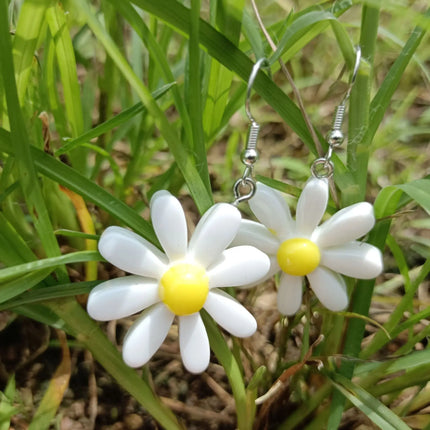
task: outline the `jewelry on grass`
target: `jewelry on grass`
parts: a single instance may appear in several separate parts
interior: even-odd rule
[[[349,89],[341,104],[337,108],[333,127],[328,136],[329,149],[327,155],[314,161],[311,168],[312,175],[301,194],[297,204],[296,219],[292,218],[289,208],[281,192],[258,182],[253,196],[249,201],[249,206],[260,223],[244,219],[233,244],[248,244],[256,246],[270,256],[271,266],[267,278],[275,274],[280,273],[277,301],[279,311],[286,315],[294,315],[299,309],[302,302],[302,294],[303,278],[306,277],[312,290],[323,305],[330,310],[337,311],[345,309],[348,304],[348,296],[345,282],[341,275],[362,279],[372,279],[379,275],[383,270],[382,255],[379,249],[369,244],[357,241],[373,228],[375,221],[372,205],[366,202],[358,203],[342,209],[321,225],[319,225],[326,210],[329,197],[329,180],[333,174],[334,168],[331,157],[334,148],[339,147],[343,140],[341,129],[345,108],[360,62],[360,50],[358,47],[356,62]]]
[[[109,262],[132,275],[106,281],[94,288],[89,295],[87,309],[90,316],[98,321],[105,321],[123,318],[141,312],[139,317],[130,328],[125,337],[122,352],[124,361],[131,367],[140,367],[148,362],[164,341],[176,316],[178,316],[180,352],[184,366],[192,373],[201,373],[207,368],[210,358],[210,347],[208,337],[199,311],[205,309],[219,325],[234,336],[243,337],[251,336],[257,329],[256,320],[239,302],[223,291],[223,287],[243,287],[264,277],[269,270],[270,262],[266,254],[251,245],[229,247],[240,227],[241,214],[235,206],[238,202],[237,195],[234,204],[220,203],[214,205],[204,214],[188,243],[186,218],[179,201],[166,190],[155,192],[150,202],[150,211],[154,230],[164,252],[140,236],[125,228],[114,226],[107,228],[101,236],[98,246],[101,255]]]

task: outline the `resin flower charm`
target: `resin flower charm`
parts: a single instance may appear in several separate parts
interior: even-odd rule
[[[87,310],[90,316],[97,320],[104,321],[122,318],[143,311],[141,315],[134,323],[125,337],[123,348],[123,359],[130,367],[139,367],[147,363],[163,342],[176,315],[179,320],[179,340],[181,356],[185,367],[194,374],[204,371],[209,364],[210,350],[208,337],[199,312],[203,307],[220,326],[235,336],[244,337],[252,335],[256,329],[256,320],[241,304],[219,288],[233,286],[243,286],[256,281],[268,272],[270,265],[269,258],[253,246],[239,246],[227,249],[240,227],[241,215],[237,208],[227,203],[216,204],[203,215],[188,244],[185,214],[178,200],[166,191],[159,191],[152,196],[150,208],[154,230],[165,253],[135,233],[120,227],[110,227],[105,230],[99,242],[99,251],[105,259],[117,267],[134,275],[106,281],[94,288],[89,295]]]
[[[281,271],[278,295],[278,308],[284,315],[292,315],[298,311],[302,302],[302,291],[303,277],[307,277],[311,288],[324,306],[333,311],[339,311],[345,309],[349,303],[345,282],[340,274],[356,278],[365,279],[375,278],[383,270],[382,254],[376,247],[355,240],[370,232],[375,222],[372,205],[366,202],[357,203],[341,210],[320,226],[318,226],[325,212],[329,194],[327,179],[311,178],[306,185],[298,201],[295,222],[291,216],[290,211],[281,193],[258,182],[256,194],[248,203],[256,217],[262,224],[244,219],[234,244],[248,244],[256,246],[271,257],[271,266],[269,276]]]

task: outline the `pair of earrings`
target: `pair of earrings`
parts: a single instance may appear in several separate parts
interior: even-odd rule
[[[150,201],[151,218],[155,232],[164,252],[140,236],[124,228],[113,226],[104,231],[99,242],[99,251],[106,260],[132,275],[103,282],[93,289],[89,296],[87,310],[91,317],[100,321],[118,319],[142,312],[125,336],[123,347],[123,359],[130,367],[139,367],[147,363],[163,342],[176,315],[178,318],[180,352],[184,366],[192,373],[204,372],[210,362],[210,347],[208,337],[199,311],[204,308],[222,328],[237,337],[249,337],[257,330],[256,319],[236,300],[221,289],[227,287],[250,287],[279,272],[278,307],[281,313],[292,316],[301,306],[303,278],[307,278],[311,287],[323,305],[334,312],[347,307],[348,299],[345,283],[340,274],[360,278],[375,278],[382,270],[382,255],[376,247],[356,241],[374,226],[373,208],[369,203],[363,202],[343,209],[319,226],[327,206],[329,195],[328,181],[333,173],[333,165],[330,159],[333,149],[341,143],[340,126],[349,92],[338,109],[337,119],[329,138],[329,151],[325,157],[316,160],[311,167],[312,177],[307,183],[298,201],[295,220],[292,219],[290,211],[281,193],[261,183],[256,183],[253,177],[253,167],[258,155],[256,148],[259,126],[252,116],[249,108],[250,94],[253,82],[264,60],[259,60],[255,65],[249,78],[246,105],[246,111],[251,122],[247,146],[241,158],[246,167],[243,175],[234,186],[235,200],[233,204],[217,203],[203,215],[189,241],[185,214],[178,200],[167,191],[157,191]],[[246,200],[259,222],[243,220],[236,205]],[[358,61],[353,76],[357,73],[360,58],[357,54]]]

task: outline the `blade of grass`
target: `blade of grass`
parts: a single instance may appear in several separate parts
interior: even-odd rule
[[[57,267],[63,264],[67,264],[90,261],[101,261],[102,259],[101,255],[96,251],[79,251],[55,257],[47,258],[29,262],[6,268],[0,270],[0,283],[8,281],[15,278],[19,277],[19,276],[44,269]],[[0,285],[0,290],[3,287]]]
[[[398,372],[412,369],[419,366],[428,364],[430,361],[430,349],[419,351],[415,351],[410,354],[396,358],[390,359],[386,362],[366,362],[358,365],[354,373],[354,376],[361,377],[366,377],[369,373],[378,372],[378,367],[384,367],[384,374],[387,376]],[[388,367],[384,365],[388,363]]]
[[[368,242],[374,245],[383,251],[391,223],[390,217],[395,211],[401,196],[401,191],[389,188],[380,192],[374,204],[375,216],[379,220],[370,234]],[[363,315],[368,316],[372,296],[374,288],[375,280],[359,280],[356,284],[351,300],[352,304],[352,312]],[[361,344],[365,330],[365,321],[360,319],[352,319],[349,322],[344,343],[343,354],[351,357],[357,357],[361,349]],[[345,398],[339,393],[335,391],[331,404],[328,425],[328,429],[337,429],[341,420],[342,415],[345,404]],[[340,366],[339,373],[346,378],[351,378],[353,374],[355,363],[353,360],[343,361]],[[385,339],[387,339],[385,333],[381,332]]]
[[[17,407],[13,406],[14,402],[14,399],[16,388],[15,378],[13,374],[9,379],[3,393],[0,391],[0,430],[10,430],[10,420],[19,410]]]
[[[0,233],[1,237],[0,246],[4,251],[5,257],[0,260],[7,266],[19,264],[23,261],[28,261],[35,260],[36,256],[32,251],[26,242],[9,222],[1,211],[0,214]]]
[[[11,281],[2,282],[0,285],[0,303],[2,303],[20,295],[21,294],[42,282],[54,269],[45,269],[27,274],[25,274],[17,279],[9,280]]]
[[[97,241],[100,239],[100,235],[94,234],[90,234],[84,233],[80,231],[77,231],[65,229],[59,229],[54,232],[56,235],[68,237],[74,237]]]
[[[66,20],[66,15],[60,3],[56,2],[46,10],[46,17],[49,28],[55,44],[55,53],[58,66],[60,72],[66,116],[73,137],[79,136],[83,131],[83,117],[81,100],[80,95],[80,87],[77,76],[76,61],[72,42]],[[87,150],[80,149],[71,155],[72,164],[76,169],[82,173],[86,173],[87,161]]]
[[[390,334],[393,338],[411,325],[407,321],[399,325],[404,313],[410,306],[418,288],[428,275],[430,271],[430,260],[427,260],[424,264],[417,278],[406,292],[401,301],[391,314],[388,320],[384,325],[384,328],[389,331]],[[361,352],[360,357],[367,358],[379,350],[388,342],[386,338],[384,338],[380,332],[377,332],[371,343],[364,348]]]
[[[201,19],[199,28],[200,33],[199,38],[201,44],[207,51],[210,55],[226,67],[234,72],[246,82],[247,82],[253,66],[253,62],[240,50],[223,35],[205,21]],[[297,106],[274,84],[272,80],[263,73],[259,73],[254,83],[253,89],[265,99],[281,116],[284,120],[312,151],[315,152],[312,138],[309,133],[305,122]],[[132,0],[136,5],[158,17],[177,29],[180,33],[188,35],[189,27],[189,10],[178,2],[169,0]]]
[[[430,179],[422,179],[403,184],[398,185],[396,186],[407,194],[413,199],[430,215]]]
[[[143,219],[139,214],[120,200],[116,198],[104,189],[80,174],[72,168],[62,163],[46,153],[34,147],[30,148],[35,166],[39,172],[67,188],[88,199],[133,229],[155,245],[159,243],[150,224]],[[10,143],[11,135],[5,130],[0,128],[0,150],[7,153],[11,153]]]
[[[208,85],[203,118],[203,127],[207,137],[214,136],[220,127],[228,100],[232,81],[234,76],[231,70],[222,65],[217,61],[209,58],[208,62],[210,66],[210,71],[208,79]],[[244,0],[237,1],[231,0],[224,0],[217,3],[210,21],[215,21],[221,32],[236,46],[239,42],[242,20],[242,16],[244,13]]]
[[[159,69],[166,83],[176,81],[165,55],[165,49],[159,44],[143,19],[139,15],[129,2],[125,2],[121,0],[108,0],[121,14],[127,20],[148,50],[154,62]],[[176,86],[171,89],[174,101],[182,122],[186,138],[187,143],[193,148],[193,136],[190,118],[186,105],[178,87]]]
[[[300,39],[305,38],[306,42],[322,32],[328,27],[330,20],[338,20],[330,11],[320,10],[315,10],[312,6],[309,11],[304,11],[294,17],[278,44],[275,53],[270,58],[270,63],[273,64],[283,55],[288,59],[292,57],[302,46],[298,45],[297,43]]]
[[[30,150],[30,144],[20,106],[16,86],[12,54],[12,49],[9,32],[9,26],[7,20],[7,10],[8,2],[5,0],[0,0],[0,69],[4,85],[11,132],[11,141],[14,142],[14,150],[21,180],[21,188],[24,194],[29,214],[32,218],[35,227],[44,246],[45,251],[48,257],[53,257],[60,254],[60,250],[54,234],[48,211],[45,204],[41,190]],[[60,281],[66,282],[68,278],[65,268],[60,268],[56,271]]]
[[[147,112],[145,106],[140,102],[124,110],[120,113],[114,116],[114,117],[84,133],[76,138],[69,140],[60,148],[55,152],[55,156],[59,156],[73,150],[78,146],[88,142],[97,137],[108,132],[117,127],[127,122],[136,116]],[[170,89],[176,85],[176,83],[172,83],[165,85],[151,94],[155,100],[159,98],[163,95]]]
[[[206,153],[206,145],[203,132],[202,113],[202,87],[201,62],[199,40],[199,31],[201,0],[191,0],[190,17],[190,25],[189,32],[190,36],[188,46],[187,91],[185,95],[188,105],[193,136],[193,150],[196,160],[196,166],[201,178],[210,194],[211,190],[207,160]]]
[[[355,196],[350,198],[350,201],[358,201],[364,199],[365,193],[365,186],[367,178],[367,169],[369,153],[369,147],[391,101],[393,95],[407,67],[411,61],[418,47],[423,39],[427,29],[417,26],[413,31],[402,50],[387,74],[377,93],[370,104],[369,110],[372,114],[372,120],[365,123],[357,117],[354,121],[353,117],[359,114],[354,113],[354,108],[355,104],[360,104],[365,90],[360,82],[360,74],[352,92],[351,97],[350,105],[352,109],[350,115],[351,120],[349,128],[354,134],[350,138],[348,145],[348,165],[355,177],[359,186],[356,191]],[[430,15],[430,9],[423,16],[428,18]],[[362,146],[362,150],[358,151],[357,145]],[[365,51],[362,55],[366,58]]]
[[[356,80],[352,89],[349,104],[349,118],[348,135],[347,164],[350,174],[354,179],[352,185],[342,190],[342,201],[345,206],[364,199],[366,192],[366,186],[368,154],[368,149],[359,147],[363,137],[363,132],[367,127],[369,120],[369,111],[372,67],[376,41],[380,10],[380,1],[375,4],[364,4],[362,8],[362,17],[360,33],[360,43],[362,58],[366,59],[366,67],[360,67]],[[365,321],[358,319],[354,319],[349,322],[344,345],[343,354],[354,357],[358,355],[364,333]],[[353,301],[352,312],[367,316],[374,287],[374,280],[358,281],[353,294]],[[345,404],[345,398],[340,391],[335,391],[332,399],[327,427],[328,430],[334,430],[338,428],[341,420]],[[385,225],[376,227],[371,234],[369,242],[372,243],[372,239],[379,242],[379,248],[383,248],[389,226]],[[350,361],[341,364],[339,373],[346,378],[352,378],[354,363]]]
[[[84,200],[81,196],[63,187],[62,190],[71,200],[75,208],[76,212],[82,231],[87,234],[91,235],[95,235],[95,228],[93,220]],[[84,265],[86,266],[85,273],[85,280],[89,281],[97,279],[98,272],[97,261],[89,261]],[[93,240],[85,239],[85,249],[88,251],[97,251],[97,243]]]
[[[77,295],[89,293],[92,289],[102,281],[84,281],[84,282],[64,284],[34,289],[27,292],[14,299],[5,302],[0,304],[0,310],[11,309],[16,307],[54,299],[77,296]],[[35,274],[31,274],[31,276],[35,276]]]
[[[33,64],[35,64],[35,54],[38,42],[45,20],[45,13],[52,0],[29,0],[22,4],[13,42],[13,57],[16,76],[16,82],[19,101],[22,104]]]
[[[376,398],[356,384],[352,382],[347,378],[338,374],[328,375],[333,385],[338,391],[340,393],[358,408],[379,427],[385,430],[411,430],[409,426],[404,423],[399,417]]]
[[[196,168],[194,157],[184,149],[180,142],[179,138],[163,112],[156,103],[146,86],[141,82],[132,69],[115,44],[97,19],[94,13],[88,4],[82,0],[77,0],[79,7],[89,26],[106,51],[111,57],[125,78],[136,92],[157,124],[161,134],[168,144],[171,151],[184,177],[191,194],[200,212],[205,212],[213,203],[211,194],[209,193]]]

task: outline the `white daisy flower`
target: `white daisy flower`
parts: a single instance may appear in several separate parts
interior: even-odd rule
[[[374,225],[375,221],[372,205],[366,202],[357,203],[341,210],[320,226],[318,226],[325,212],[329,196],[328,179],[311,178],[306,185],[298,201],[296,212],[296,220],[292,219],[289,208],[281,193],[261,183],[257,184],[256,194],[249,202],[252,212],[262,224],[244,219],[233,245],[242,244],[254,245],[268,254],[271,260],[271,266],[268,277],[281,271],[277,300],[279,311],[286,315],[294,315],[301,306],[303,277],[307,277],[311,288],[324,306],[333,311],[344,310],[348,304],[348,298],[345,281],[340,274],[361,279],[373,279],[383,271],[382,255],[379,249],[371,245],[356,240],[370,231]]]
[[[124,228],[114,226],[106,229],[99,240],[99,251],[104,258],[117,267],[134,275],[106,281],[94,288],[89,295],[87,310],[92,318],[102,321],[118,319],[143,311],[126,335],[123,347],[123,359],[130,367],[139,367],[147,363],[163,342],[175,317],[179,318],[179,340],[181,356],[185,367],[192,373],[203,372],[209,364],[210,350],[207,334],[199,312],[203,307],[220,326],[235,336],[242,337],[252,336],[256,329],[256,322],[253,316],[236,300],[224,292],[220,288],[232,286],[240,287],[256,281],[268,272],[270,265],[269,258],[253,246],[239,246],[227,249],[240,227],[241,217],[239,210],[230,204],[222,203],[217,204],[207,211],[199,222],[189,243],[187,239],[187,226],[184,212],[178,200],[166,191],[159,191],[152,197],[150,207],[154,230],[165,253],[140,236]]]

